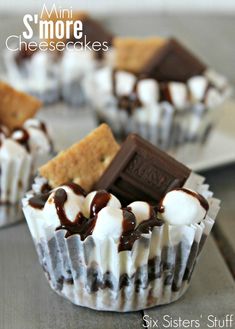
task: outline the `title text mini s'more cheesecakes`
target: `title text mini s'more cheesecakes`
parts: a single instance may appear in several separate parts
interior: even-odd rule
[[[107,122],[120,140],[124,138],[131,132],[136,132],[149,141],[163,149],[175,151],[187,144],[201,145],[206,141],[217,117],[217,109],[227,98],[231,91],[227,80],[208,66],[179,41],[174,38],[165,38],[155,37],[139,39],[118,37],[113,40],[116,58],[113,68],[105,67],[95,73],[94,77],[93,88],[90,95],[99,122]]]
[[[41,102],[35,98],[21,92],[17,91],[5,83],[0,82],[0,164],[0,226],[6,225],[14,222],[22,218],[19,202],[28,188],[33,174],[37,165],[41,165],[44,161],[48,161],[51,155],[52,149],[51,141],[45,124],[34,117],[41,106]]]
[[[40,99],[46,104],[58,102],[62,98],[67,104],[78,107],[86,103],[85,78],[98,68],[109,64],[112,59],[112,43],[113,35],[104,27],[102,23],[91,17],[88,13],[82,11],[68,10],[64,10],[62,15],[55,11],[50,11],[44,10],[39,15],[38,29],[37,33],[39,37],[33,41],[35,46],[23,45],[19,51],[14,52],[6,50],[4,54],[5,65],[7,70],[7,75],[9,82],[17,88],[27,92]]]
[[[178,299],[186,290],[189,284],[194,266],[206,239],[212,227],[219,208],[219,201],[213,198],[208,185],[203,183],[204,179],[194,173],[188,168],[137,135],[131,133],[119,148],[108,126],[102,125],[84,139],[68,149],[39,169],[39,175],[35,180],[31,190],[23,200],[23,210],[38,253],[39,258],[52,289],[75,304],[100,310],[127,311],[138,310],[157,305],[169,303]]]

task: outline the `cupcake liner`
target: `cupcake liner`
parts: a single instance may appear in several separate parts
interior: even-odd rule
[[[184,110],[176,110],[169,102],[163,102],[152,108],[142,108],[136,109],[133,113],[129,114],[124,110],[117,108],[115,102],[107,101],[100,104],[98,103],[94,109],[98,122],[106,122],[112,129],[117,138],[122,140],[131,132],[137,133],[141,136],[162,149],[173,152],[175,154],[184,146],[188,144],[202,146],[207,140],[216,122],[218,110],[216,109],[207,109],[203,104],[199,103]]]
[[[9,224],[16,222],[22,219],[23,216],[22,213],[19,200],[23,197],[29,186],[31,179],[31,173],[32,159],[31,155],[27,154],[25,156],[8,158],[3,159],[0,163],[1,174],[0,175],[0,188],[1,192],[0,197],[0,227]]]
[[[63,83],[61,89],[61,94],[64,101],[72,106],[79,106],[77,107],[83,106],[86,102],[85,91],[84,93],[83,87],[81,81],[82,78],[81,78],[79,79],[78,79],[66,82]]]
[[[52,104],[59,101],[60,99],[60,88],[57,83],[55,79],[54,81],[52,81],[53,86],[51,88],[47,88],[43,90],[38,89],[36,88],[34,89],[28,88],[27,91],[29,94],[39,99],[45,104],[47,105]]]
[[[6,204],[0,204],[0,228],[14,224],[23,220],[24,218],[22,210],[20,203],[12,204],[4,203]]]
[[[32,220],[30,214],[30,207],[24,206],[24,212],[36,247],[40,262],[52,289],[75,304],[99,310],[116,311],[121,312],[134,311],[172,302],[181,297],[188,287],[194,268],[207,237],[212,227],[219,208],[219,201],[213,198],[211,193],[208,189],[208,185],[203,184],[203,178],[192,173],[185,186],[193,188],[201,193],[207,198],[210,205],[210,209],[206,217],[200,224],[173,226],[165,224],[154,228],[151,233],[142,235],[140,239],[136,241],[130,251],[118,252],[118,242],[110,238],[102,241],[89,236],[82,242],[79,235],[75,235],[65,238],[65,230],[55,230],[47,224],[47,221],[39,216],[36,220]]]

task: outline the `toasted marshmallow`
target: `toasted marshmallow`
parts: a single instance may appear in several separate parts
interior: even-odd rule
[[[97,203],[99,210],[99,211],[103,208],[108,206],[108,207],[120,209],[121,208],[121,204],[119,200],[113,195],[110,193],[103,191],[92,191],[94,192],[90,192],[85,198],[83,206],[83,212],[86,217],[90,217],[92,211],[91,207],[92,203]],[[96,204],[92,205],[96,208]]]
[[[136,201],[130,204],[129,204],[127,208],[135,215],[136,221],[136,225],[140,224],[141,222],[145,220],[150,219],[151,215],[152,208],[151,207],[147,202],[140,201]]]
[[[208,83],[207,79],[203,76],[194,76],[188,80],[188,84],[189,90],[193,100],[199,101],[203,100],[208,84]]]
[[[170,82],[168,85],[170,95],[173,105],[178,109],[184,109],[187,103],[187,89],[185,84],[184,83],[176,82]]]
[[[21,145],[12,139],[11,138],[7,138],[3,140],[0,146],[0,162],[4,159],[15,159],[19,158],[20,159],[24,158],[27,153],[26,149]]]
[[[143,79],[138,82],[137,89],[137,93],[140,100],[143,104],[147,105],[152,104],[150,105],[155,104],[158,102],[159,98],[159,87],[156,81],[152,79]]]
[[[121,71],[117,71],[115,75],[116,87],[116,92],[118,96],[127,95],[129,95],[133,90],[134,85],[136,80],[136,77],[132,74],[127,72]]]
[[[100,239],[101,240],[109,238],[112,238],[116,240],[119,239],[122,233],[123,229],[123,211],[120,209],[109,207],[105,207],[98,213],[96,223],[92,234],[94,238]]]
[[[166,222],[171,225],[188,225],[198,223],[204,219],[206,215],[207,211],[206,207],[200,201],[202,198],[207,205],[207,201],[201,196],[195,192],[190,191],[192,190],[178,189],[168,192],[162,201],[162,206],[163,210],[159,216]]]
[[[78,214],[82,212],[82,205],[85,199],[83,195],[79,195],[74,192],[69,186],[61,186],[61,187],[54,189],[47,201],[43,209],[43,215],[48,224],[49,224],[55,228],[56,228],[61,225],[61,223],[56,209],[55,200],[54,201],[55,194],[58,189],[63,189],[67,194],[67,199],[64,205],[64,209],[67,219],[73,222],[75,221]]]

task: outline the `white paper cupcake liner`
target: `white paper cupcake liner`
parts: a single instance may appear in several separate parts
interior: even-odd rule
[[[20,201],[29,187],[31,182],[32,172],[31,168],[32,164],[32,158],[30,154],[26,154],[25,156],[8,158],[3,159],[0,163],[1,172],[0,177],[0,187],[1,191],[0,198],[0,227],[17,222],[23,218],[23,216],[20,205]]]
[[[146,108],[140,108],[135,110],[132,114],[128,114],[125,110],[118,109],[114,99],[110,98],[97,103],[93,108],[94,111],[99,122],[106,122],[112,129],[117,138],[121,140],[125,138],[131,131],[138,134],[160,148],[171,152],[177,155],[178,150],[182,150],[185,145],[195,145],[203,146],[209,137],[213,127],[216,125],[218,114],[218,108],[208,109],[201,102],[195,105],[181,111],[177,110],[168,102],[163,102],[150,109]]]
[[[61,95],[64,101],[72,106],[82,107],[82,106],[86,104],[86,97],[84,89],[82,83],[82,78],[78,78],[80,79],[74,79],[70,81],[64,81],[62,82],[61,91]]]
[[[65,238],[66,230],[55,231],[43,218],[32,219],[30,215],[30,207],[24,206],[24,211],[29,228],[33,237],[41,264],[52,289],[75,304],[99,310],[125,312],[143,309],[172,302],[181,297],[188,287],[194,268],[206,239],[210,232],[219,209],[219,201],[213,198],[211,193],[208,189],[208,185],[202,184],[203,179],[199,176],[192,174],[184,186],[193,188],[203,194],[208,200],[210,208],[206,217],[200,224],[177,226],[170,226],[166,224],[154,228],[150,234],[143,234],[141,238],[134,243],[131,251],[124,251],[118,252],[118,243],[111,238],[101,241],[90,236],[81,242],[79,234]]]

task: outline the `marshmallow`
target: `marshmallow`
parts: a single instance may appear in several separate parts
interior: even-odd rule
[[[26,131],[28,135],[27,140],[30,150],[33,154],[36,154],[49,153],[51,149],[51,144],[47,134],[44,130],[40,121],[36,119],[30,119],[25,122],[23,128],[25,129],[23,130],[21,129],[14,131],[11,136],[14,140],[18,141],[24,138],[25,133],[24,130]]]
[[[35,127],[39,129],[42,129],[42,122],[39,120],[35,118],[31,118],[27,120],[26,120],[23,125],[24,128],[26,129],[31,127]]]
[[[44,153],[49,153],[51,149],[51,145],[47,135],[44,131],[33,127],[31,127],[27,129],[27,130],[30,137],[29,140],[29,146],[32,153],[39,153],[37,154]]]
[[[143,104],[147,105],[151,104],[155,104],[158,102],[159,96],[159,87],[156,81],[152,79],[143,79],[138,82],[137,89],[137,93],[140,100]]]
[[[136,78],[133,74],[122,71],[118,71],[115,75],[116,87],[116,92],[118,96],[127,95],[129,95],[133,90],[136,79]]]
[[[123,211],[120,209],[109,207],[104,207],[98,214],[95,226],[92,234],[94,238],[100,239],[101,240],[109,238],[112,238],[116,240],[119,239],[122,233],[123,229],[122,222],[123,224]]]
[[[188,225],[198,223],[204,219],[206,215],[207,211],[204,206],[200,200],[204,200],[202,196],[190,190],[182,189],[174,190],[167,193],[162,202],[162,206],[163,210],[159,216],[166,222],[171,225]],[[207,205],[206,199],[205,204]]]
[[[61,223],[57,213],[56,207],[54,199],[55,193],[58,189],[64,189],[67,194],[67,199],[64,205],[64,209],[67,219],[71,221],[72,222],[74,222],[78,214],[81,213],[82,205],[85,199],[83,195],[79,195],[75,193],[74,192],[69,186],[61,186],[61,187],[54,189],[47,201],[43,209],[43,215],[46,222],[55,228],[56,228],[61,225]]]
[[[86,73],[93,70],[95,65],[95,62],[93,57],[93,53],[89,51],[84,51],[73,49],[67,49],[64,53],[62,58],[61,65],[61,77],[64,82],[76,80],[82,76]]]
[[[187,103],[187,89],[185,84],[184,83],[176,82],[170,82],[168,85],[170,96],[173,104],[176,108],[181,109],[185,108],[185,107]]]
[[[219,89],[223,89],[227,87],[228,83],[226,78],[215,71],[211,69],[208,69],[205,73],[205,75],[208,79],[210,83],[214,85],[215,87]]]
[[[20,158],[18,159],[23,159],[27,153],[26,149],[21,145],[12,139],[8,138],[7,138],[3,140],[0,147],[0,162],[4,159],[15,159]]]
[[[112,70],[110,67],[106,67],[96,71],[94,74],[94,79],[95,87],[105,94],[111,94],[112,92]]]
[[[141,222],[145,220],[150,219],[152,210],[151,206],[146,202],[140,201],[135,201],[127,206],[128,209],[135,215],[136,221],[136,226],[138,226]]]
[[[94,192],[90,192],[86,197],[84,201],[83,208],[83,212],[86,217],[90,217],[91,205],[95,197],[98,196],[98,191],[92,191]],[[121,204],[119,200],[113,195],[107,192],[107,198],[108,202],[103,204],[103,207],[108,207],[120,209],[121,208]],[[104,193],[103,191],[100,193]],[[102,199],[102,196],[101,197]]]
[[[208,91],[205,98],[205,103],[208,108],[213,108],[218,106],[222,104],[223,98],[221,94],[220,96],[220,94],[216,89],[212,87]]]
[[[191,97],[192,95],[193,100],[200,101],[202,101],[205,95],[206,89],[208,85],[208,83],[207,79],[203,76],[194,76],[188,80],[188,86],[190,91]]]

